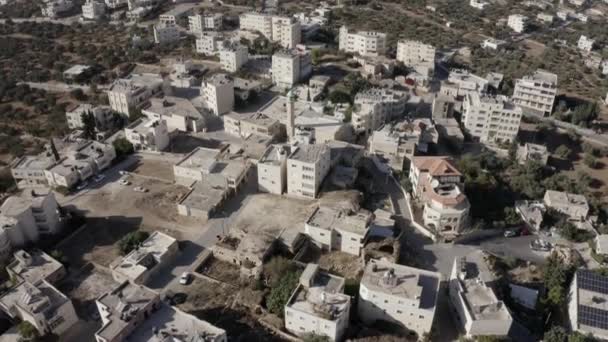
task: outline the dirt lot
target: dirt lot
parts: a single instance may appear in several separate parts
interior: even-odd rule
[[[182,156],[178,156],[170,154],[165,154],[157,156],[147,156],[138,159],[137,163],[127,171],[129,171],[139,175],[156,178],[172,182],[174,181],[173,166],[176,163],[181,160]]]
[[[71,298],[80,317],[88,317],[94,310],[91,308],[95,306],[95,300],[101,295],[112,289],[117,284],[113,279],[111,275],[105,271],[94,267],[86,267],[86,269],[70,274],[66,280],[60,285],[60,289],[70,298]]]
[[[232,285],[237,286],[239,285],[240,273],[239,267],[231,263],[219,260],[211,256],[197,271],[207,276]]]
[[[354,255],[337,251],[325,253],[320,256],[318,263],[322,269],[325,269],[333,273],[348,279],[357,279],[361,276],[364,267],[359,257]]]
[[[195,277],[192,283],[186,286],[178,285],[171,289],[175,293],[184,293],[188,296],[185,303],[178,305],[179,308],[196,316],[210,323],[227,331],[228,339],[232,341],[254,342],[279,341],[284,341],[275,336],[261,326],[255,317],[247,313],[245,309],[233,305],[237,294],[235,289],[228,286],[209,282]]]

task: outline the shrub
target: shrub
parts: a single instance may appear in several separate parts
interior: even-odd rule
[[[144,241],[149,237],[149,233],[144,231],[137,231],[129,233],[125,236],[118,242],[118,246],[121,254],[125,255],[129,253],[140,245]]]
[[[299,281],[300,272],[295,271],[291,271],[283,276],[275,287],[271,288],[271,292],[268,296],[266,303],[268,308],[270,312],[275,314],[283,318],[284,312],[284,308],[291,295],[297,286]]]
[[[122,159],[128,155],[133,153],[134,152],[134,148],[132,144],[125,138],[119,138],[119,139],[114,140],[113,145],[116,151],[116,154],[118,159]]]

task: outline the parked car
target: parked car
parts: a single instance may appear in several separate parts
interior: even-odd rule
[[[130,181],[129,181],[126,179],[121,179],[119,182],[119,184],[123,186],[127,186],[131,184]]]
[[[141,187],[137,186],[139,187],[135,187],[133,190],[136,192],[139,192],[144,193],[148,191],[148,189]]]
[[[185,285],[189,284],[191,276],[189,272],[183,272],[180,278],[179,282],[181,285]]]
[[[86,188],[88,186],[88,182],[86,181],[85,181],[81,182],[81,183],[77,185],[76,189],[78,190],[82,190]]]
[[[509,229],[504,232],[504,237],[508,238],[513,237],[515,237],[519,235],[519,231],[514,229]]]
[[[535,251],[539,251],[546,252],[550,251],[552,248],[551,243],[547,242],[546,240],[536,239],[537,240],[533,240],[530,244],[530,248]]]
[[[97,183],[103,181],[105,179],[105,175],[101,174],[98,174],[93,177],[94,182]]]

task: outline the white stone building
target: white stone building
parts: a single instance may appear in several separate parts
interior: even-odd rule
[[[548,151],[546,146],[538,144],[526,143],[522,146],[518,146],[517,154],[517,158],[520,164],[523,164],[530,161],[536,162],[542,165],[546,165],[548,161],[550,154]]]
[[[286,192],[290,195],[313,199],[317,197],[320,186],[330,169],[330,149],[325,145],[302,145],[296,146],[288,158],[287,173],[288,186]]]
[[[287,49],[291,49],[295,48],[297,44],[301,43],[301,27],[298,21],[291,17],[272,17],[272,41],[279,43],[282,47]]]
[[[242,113],[244,114],[233,113],[227,114],[223,116],[224,122],[224,130],[231,135],[239,137],[246,138],[252,135],[257,136],[266,137],[274,140],[280,138],[282,132],[281,125],[279,121],[264,114],[259,112],[253,113]]]
[[[311,59],[310,52],[306,50],[296,49],[277,52],[272,57],[272,78],[274,83],[281,88],[291,88],[296,84],[308,78],[312,71]]]
[[[544,196],[543,201],[547,208],[552,208],[565,215],[572,221],[578,222],[586,220],[589,214],[590,207],[585,196],[576,194],[551,190],[547,190]]]
[[[174,260],[178,253],[178,241],[172,237],[159,231],[155,231],[142,243],[139,246],[124,257],[120,257],[110,264],[113,278],[120,283],[127,281],[137,284],[144,284],[153,275],[163,267]]]
[[[481,10],[484,10],[489,4],[488,2],[481,0],[470,0],[469,5],[474,8]]]
[[[464,192],[464,177],[456,168],[448,157],[413,157],[410,168],[409,177],[412,187],[412,194],[423,206],[423,217],[424,225],[432,229],[438,234],[448,239],[455,237],[467,226],[470,204]]]
[[[205,79],[201,86],[200,92],[203,99],[204,106],[216,115],[222,115],[233,110],[235,101],[234,94],[234,82],[230,76],[223,74],[217,74]]]
[[[283,194],[286,190],[287,184],[287,159],[292,148],[288,145],[270,145],[267,149],[257,164],[258,173],[258,190],[262,192],[266,192],[279,195]]]
[[[410,161],[414,155],[419,138],[418,136],[404,132],[399,132],[394,130],[386,124],[382,129],[373,131],[370,142],[369,152],[387,160],[390,167],[397,171],[401,171],[405,168],[406,161]]]
[[[569,321],[571,329],[584,335],[591,334],[596,338],[602,340],[608,339],[608,326],[604,323],[608,318],[608,311],[606,308],[608,282],[608,278],[597,273],[592,270],[578,269],[575,274],[573,279],[567,296]]]
[[[578,41],[577,46],[579,50],[586,52],[591,52],[593,49],[595,43],[595,39],[591,39],[584,35],[581,35]]]
[[[482,48],[487,49],[497,50],[503,45],[506,43],[504,40],[499,40],[492,38],[488,38],[483,41],[481,45]]]
[[[305,223],[305,233],[310,237],[311,241],[323,250],[328,251],[338,250],[353,255],[360,256],[364,245],[364,240],[366,237],[372,221],[372,214],[364,210],[354,213],[350,213],[324,206],[319,206],[309,217]]]
[[[177,130],[183,132],[199,132],[204,130],[205,126],[205,120],[203,114],[187,99],[170,96],[165,96],[161,98],[154,98],[150,99],[149,104],[142,110],[142,114],[152,120],[162,120],[166,121],[166,125],[169,132]]]
[[[166,121],[161,119],[140,118],[132,123],[125,127],[125,137],[133,145],[135,150],[162,151],[169,145],[170,139]]]
[[[121,7],[126,7],[127,5],[127,0],[104,0],[105,3],[108,9],[113,9],[111,10],[117,9]]]
[[[180,32],[178,26],[174,24],[161,23],[154,25],[153,29],[155,44],[167,44],[177,42],[180,38]]]
[[[405,113],[406,105],[409,98],[409,94],[405,92],[383,88],[371,88],[357,93],[355,97],[355,104],[356,108],[353,112],[351,121],[353,126],[357,132],[366,132],[371,133],[371,131],[376,130],[389,121],[399,117]]]
[[[49,255],[39,250],[34,250],[30,253],[23,250],[19,250],[14,253],[14,260],[5,268],[10,277],[17,282],[25,281],[31,283],[36,283],[42,280],[46,281],[51,284],[55,284],[65,277],[66,273],[65,267],[58,261],[53,258]]]
[[[411,40],[400,40],[397,44],[397,52],[396,59],[401,62],[402,62],[407,66],[413,67],[418,71],[422,67],[428,70],[427,76],[433,72],[434,68],[436,51],[434,46],[417,41]]]
[[[82,120],[83,114],[88,113],[92,114],[95,120],[95,127],[97,131],[105,131],[112,128],[113,124],[114,114],[109,106],[94,106],[90,104],[78,104],[76,107],[66,108],[66,117],[69,129],[80,129],[84,128],[84,124]]]
[[[165,86],[165,82],[161,76],[156,74],[132,74],[125,78],[117,79],[110,87],[107,91],[110,107],[115,111],[129,116],[131,108],[140,108],[152,97],[163,93]]]
[[[341,341],[349,323],[350,307],[350,296],[344,294],[345,279],[320,271],[318,264],[308,264],[300,277],[300,281],[294,292],[289,299],[285,307],[285,326],[288,331],[298,336],[302,336],[310,333],[320,336],[326,336],[331,341]]]
[[[244,45],[238,44],[226,44],[221,48],[219,53],[222,70],[233,73],[238,71],[248,60],[248,47]]]
[[[416,332],[419,338],[430,332],[433,324],[441,279],[441,274],[383,261],[371,259],[366,266],[360,283],[358,304],[357,305],[359,318],[366,324],[370,325],[377,321],[387,321],[400,325],[409,330]]]
[[[509,27],[514,31],[517,33],[523,33],[526,29],[526,23],[528,19],[527,17],[519,14],[513,14],[508,16],[507,25]]]
[[[386,34],[377,32],[367,31],[350,32],[346,26],[341,26],[339,33],[339,50],[351,53],[357,53],[363,56],[376,56],[383,55],[386,51]]]
[[[73,8],[73,2],[70,0],[48,0],[42,4],[41,9],[41,15],[53,19],[63,15],[67,12]]]
[[[84,19],[95,20],[101,19],[105,15],[106,7],[105,3],[101,1],[95,0],[87,0],[82,6],[82,16]]]
[[[462,107],[462,121],[465,127],[472,136],[483,143],[495,144],[496,143],[509,143],[515,140],[518,133],[522,115],[522,109],[510,101],[506,96],[498,95],[494,97],[487,95],[480,95],[479,93],[471,92],[465,96]]]
[[[215,13],[213,14],[202,14],[193,15],[188,17],[189,31],[193,34],[198,35],[202,35],[206,30],[217,31],[222,29],[223,23],[223,13]]]
[[[448,82],[456,86],[457,90],[457,96],[464,96],[469,93],[473,92],[480,93],[484,93],[487,91],[489,83],[488,80],[480,76],[473,74],[466,70],[460,69],[451,69],[448,78]],[[442,90],[444,86],[442,82]]]
[[[244,13],[239,16],[240,29],[248,31],[260,32],[263,36],[272,41],[273,30],[272,25],[272,16],[266,14],[249,12],[251,13]]]
[[[485,264],[482,253],[477,252],[464,257],[455,257],[449,281],[449,296],[452,313],[458,324],[464,331],[467,337],[486,336],[507,336],[513,322],[511,315],[504,302],[498,299],[489,284],[495,279]]]
[[[533,75],[524,77],[515,81],[515,86],[512,101],[517,105],[521,107],[524,113],[529,112],[547,116],[551,115],[557,91],[557,87],[558,79],[557,75],[543,70],[539,69]]]
[[[216,32],[205,32],[195,40],[196,53],[203,54],[209,56],[218,54],[221,49],[223,45],[223,38]]]

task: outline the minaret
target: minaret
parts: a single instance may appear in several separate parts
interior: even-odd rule
[[[288,139],[290,141],[292,140],[295,134],[295,98],[294,94],[290,91],[287,95],[286,102],[287,122],[286,127]]]

